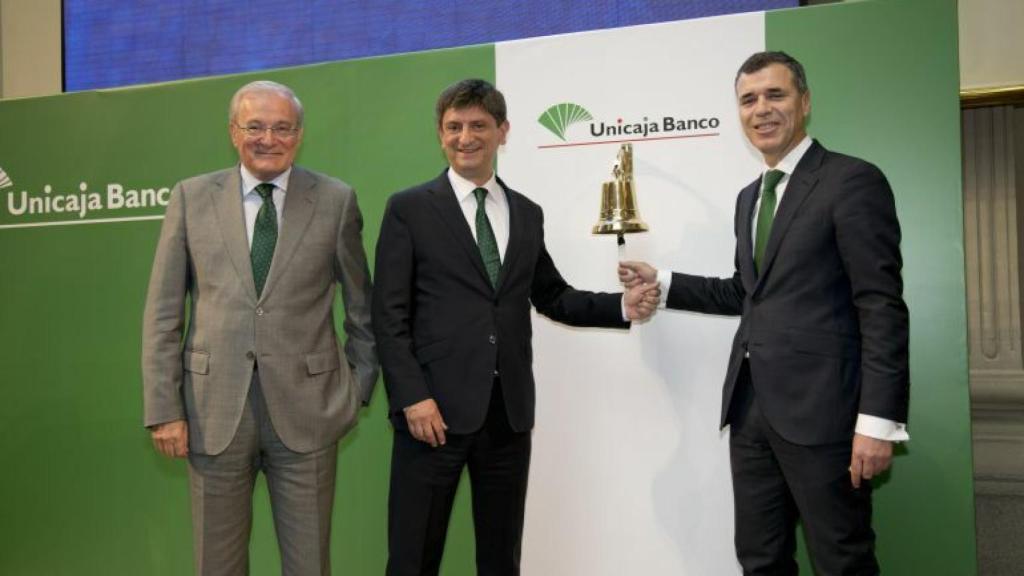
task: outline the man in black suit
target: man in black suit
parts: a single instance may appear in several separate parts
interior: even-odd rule
[[[739,69],[735,84],[742,126],[750,143],[761,152],[765,164],[762,176],[739,192],[735,217],[735,273],[728,279],[659,272],[642,262],[622,262],[618,273],[626,285],[659,280],[668,285],[666,305],[670,308],[741,317],[724,383],[721,425],[729,424],[736,527],[735,545],[744,574],[795,575],[795,523],[801,517],[817,575],[878,574],[870,512],[871,478],[889,468],[893,441],[905,440],[909,390],[908,365],[908,313],[902,297],[900,231],[891,190],[882,172],[862,160],[828,151],[805,134],[805,120],[810,111],[810,95],[802,65],[784,52],[753,54]]]
[[[622,294],[595,293],[575,290],[562,279],[544,245],[542,209],[494,176],[494,158],[509,129],[503,95],[484,80],[470,79],[451,85],[439,97],[436,107],[439,140],[451,167],[435,179],[390,197],[377,244],[373,319],[394,428],[389,514],[389,576],[438,574],[453,499],[463,466],[470,468],[479,575],[518,575],[535,399],[532,361],[530,303],[549,318],[571,325],[622,328],[650,314],[660,299],[656,285],[639,285]]]

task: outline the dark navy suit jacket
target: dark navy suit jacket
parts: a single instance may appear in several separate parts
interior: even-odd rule
[[[393,424],[403,430],[407,426],[402,409],[429,397],[436,400],[450,433],[463,434],[478,431],[486,418],[496,368],[500,373],[501,387],[510,425],[516,431],[528,431],[534,424],[535,387],[532,366],[531,302],[539,312],[559,322],[577,326],[629,327],[622,319],[621,294],[595,293],[573,289],[560,275],[545,247],[541,207],[499,181],[507,196],[510,222],[509,238],[496,289],[491,286],[478,247],[445,172],[438,178],[393,195],[388,202],[376,250],[375,281],[372,314]]]
[[[667,307],[742,317],[734,339],[723,391],[721,426],[728,424],[729,409],[744,359],[748,359],[752,383],[766,419],[781,436],[796,444],[815,445],[852,439],[858,412],[900,422],[907,421],[909,389],[908,364],[908,312],[902,297],[900,230],[890,186],[881,171],[863,160],[828,151],[815,141],[795,168],[776,213],[760,274],[755,271],[752,252],[751,222],[760,188],[760,178],[743,189],[737,198],[735,272],[731,278],[710,278],[674,273],[667,299]]]

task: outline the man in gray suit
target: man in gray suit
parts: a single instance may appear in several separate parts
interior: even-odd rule
[[[266,475],[284,575],[329,574],[329,538],[339,438],[355,424],[359,406],[368,402],[379,371],[368,309],[371,285],[361,238],[362,219],[353,190],[341,181],[292,165],[303,136],[303,108],[288,86],[260,80],[241,87],[230,102],[229,133],[241,160],[238,166],[180,181],[172,191],[154,260],[144,315],[142,366],[146,422],[157,450],[167,456],[189,458],[196,573],[207,575],[247,574],[252,491],[259,470]],[[341,285],[345,311],[346,346],[340,350],[332,316],[336,282]]]

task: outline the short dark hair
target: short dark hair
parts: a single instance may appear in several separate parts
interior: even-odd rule
[[[753,54],[744,61],[737,72],[734,84],[736,86],[741,75],[755,73],[772,64],[781,64],[787,67],[791,71],[796,89],[801,94],[807,93],[809,88],[805,71],[803,65],[797,60],[785,52],[781,51],[766,51]]]
[[[439,96],[435,108],[437,124],[440,128],[444,114],[448,110],[479,106],[493,117],[499,126],[505,123],[507,118],[506,104],[502,93],[490,83],[482,79],[472,78],[457,82],[446,88]]]

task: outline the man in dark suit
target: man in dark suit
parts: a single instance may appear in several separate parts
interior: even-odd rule
[[[169,457],[188,457],[192,504],[196,574],[204,575],[247,575],[254,480],[261,469],[266,478],[281,555],[282,575],[330,575],[329,542],[339,438],[356,423],[359,407],[368,401],[378,374],[370,317],[370,278],[361,239],[362,219],[353,190],[342,181],[292,165],[303,135],[303,107],[291,89],[275,82],[256,81],[239,88],[230,104],[228,129],[240,161],[237,166],[180,181],[172,192],[156,250],[144,313],[142,357],[145,418],[156,450]],[[332,312],[338,284],[344,300],[346,344],[340,349]]]
[[[542,208],[498,180],[493,169],[495,156],[509,129],[503,95],[488,82],[474,79],[453,84],[441,94],[436,106],[438,136],[451,167],[433,180],[391,196],[387,206],[376,251],[376,288],[373,299],[374,324],[394,428],[389,514],[389,558],[387,572],[390,576],[438,574],[450,512],[461,470],[468,465],[471,479],[479,575],[518,575],[535,399],[532,363],[530,304],[547,317],[570,325],[627,328],[630,320],[646,317],[658,303],[657,286],[639,285],[624,295],[579,291],[566,284],[544,246]]]
[[[625,285],[659,280],[668,285],[666,307],[713,314],[741,315],[724,384],[721,425],[729,424],[738,558],[745,574],[795,574],[795,523],[801,517],[818,575],[878,574],[870,512],[871,478],[889,468],[893,441],[905,440],[908,405],[908,313],[902,297],[900,234],[892,192],[883,174],[873,164],[829,151],[807,136],[804,123],[810,111],[810,96],[802,64],[781,51],[752,55],[740,68],[735,83],[741,122],[749,142],[762,153],[764,174],[739,193],[735,217],[735,272],[729,279],[660,273],[644,262],[623,262],[618,270]]]

